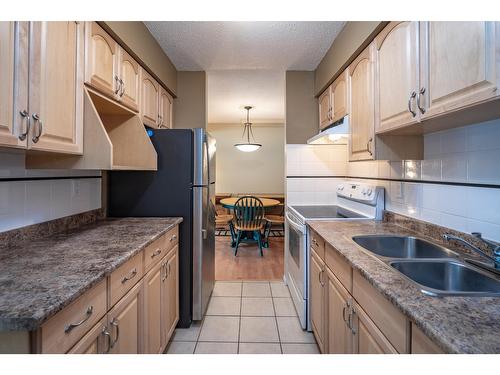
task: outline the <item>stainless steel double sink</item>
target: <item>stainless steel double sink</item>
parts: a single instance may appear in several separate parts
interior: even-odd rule
[[[474,267],[468,265],[462,262],[458,254],[444,247],[419,238],[408,236],[384,235],[364,235],[352,237],[353,241],[367,251],[381,260],[419,286],[424,294],[435,296],[500,296],[500,281],[493,275]]]

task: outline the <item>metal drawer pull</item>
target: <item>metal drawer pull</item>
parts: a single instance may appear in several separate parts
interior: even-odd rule
[[[135,267],[131,272],[129,276],[126,276],[122,278],[121,283],[123,284],[128,281],[135,277],[137,274],[137,270]]]
[[[170,243],[171,242],[177,239],[177,235],[173,235],[170,239]]]
[[[114,92],[115,94],[119,94],[117,93],[119,92],[121,87],[120,80],[118,77],[119,76],[114,75],[116,76],[114,77],[117,84],[117,87],[115,91]]]
[[[372,150],[371,152],[370,144],[373,140],[373,138],[370,138],[367,143],[367,152],[371,155],[373,155]]]
[[[93,312],[93,307],[92,305],[88,307],[86,313],[86,317],[79,322],[75,323],[72,323],[65,326],[64,331],[66,333],[68,333],[76,327],[77,327],[85,323],[91,316]]]
[[[343,321],[346,322],[347,322],[346,313],[347,307],[348,307],[346,303],[343,307],[342,318],[343,316]]]
[[[161,254],[162,250],[163,249],[157,249],[152,255],[151,253],[151,258],[153,258]]]
[[[120,334],[119,327],[119,322],[115,317],[111,322],[110,324],[116,328],[116,337],[114,341],[110,344],[110,348],[113,348],[118,341],[119,339],[119,332]]]
[[[171,263],[167,263],[167,278],[171,273]]]
[[[422,94],[422,96],[424,95],[426,90],[425,87],[422,87],[419,92],[417,96],[417,106],[422,114],[426,113],[425,112],[425,109],[421,106],[420,99]]]
[[[26,138],[30,130],[31,123],[30,121],[31,119],[28,112],[25,110],[19,112],[20,115],[27,120],[27,123],[26,132],[22,133],[18,138],[22,141],[24,141]]]
[[[108,342],[107,349],[107,350],[102,353],[107,354],[110,352],[111,347],[111,343],[112,341],[110,333],[108,332],[106,327],[104,327],[102,331],[102,333],[107,339],[107,344]]]
[[[412,91],[412,92],[408,100],[408,110],[412,115],[412,117],[414,117],[416,116],[416,112],[412,110],[412,104],[411,106],[412,98],[413,100],[416,96],[417,95],[415,91]]]
[[[42,134],[43,128],[43,124],[38,114],[36,113],[35,112],[32,116],[35,121],[35,125],[38,121],[39,127],[39,131],[38,135],[34,136],[32,139],[33,143],[37,143],[39,139]]]

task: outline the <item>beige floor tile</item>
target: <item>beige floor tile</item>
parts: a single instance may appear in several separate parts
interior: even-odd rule
[[[201,322],[193,322],[189,328],[179,328],[175,329],[173,336],[172,341],[197,341],[200,332],[201,326]]]
[[[290,293],[288,287],[282,282],[272,282],[270,283],[272,295],[274,297],[290,297]]]
[[[194,350],[195,350],[196,342],[192,342],[172,341],[167,349],[166,353],[169,354],[193,354]]]
[[[245,343],[239,342],[239,354],[281,354],[281,348],[280,344],[276,343]]]
[[[282,344],[283,355],[284,354],[320,354],[318,346],[315,344]]]
[[[275,316],[272,298],[262,297],[243,297],[242,300],[241,315],[244,316],[271,316],[271,317]]]
[[[240,342],[274,342],[279,343],[279,338],[275,318],[273,317],[241,317],[240,336]]]
[[[244,282],[243,285],[242,292],[242,296],[245,297],[271,297],[271,292],[270,287],[268,282]]]
[[[206,341],[229,342],[238,342],[239,322],[240,318],[238,317],[226,316],[228,317],[216,316],[206,316],[202,326],[199,338],[199,341]]]
[[[212,294],[212,297],[217,296],[217,297],[221,296],[232,297],[240,297],[241,295],[242,287],[242,283],[240,282],[227,282],[217,281],[215,284]]]
[[[281,298],[273,298],[274,308],[275,308],[276,316],[297,316],[297,314],[291,298],[285,298],[279,297]]]
[[[218,342],[217,343],[211,342],[198,342],[196,347],[195,354],[238,354],[238,343],[234,343],[232,342],[228,343]]]
[[[313,334],[309,332],[303,330],[297,317],[276,317],[277,320],[280,338],[282,343],[315,343],[315,340]]]
[[[206,315],[218,315],[239,316],[240,314],[241,301],[241,297],[211,297],[207,310]]]

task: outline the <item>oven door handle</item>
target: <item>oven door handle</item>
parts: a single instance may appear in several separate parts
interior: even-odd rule
[[[303,226],[295,222],[288,213],[285,213],[286,217],[289,224],[297,230],[301,232],[300,233],[304,234],[304,230]]]

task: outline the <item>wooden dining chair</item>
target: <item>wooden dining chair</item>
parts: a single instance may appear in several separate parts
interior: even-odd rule
[[[265,214],[263,203],[259,198],[252,196],[243,196],[236,201],[233,211],[233,225],[236,232],[235,256],[237,255],[238,247],[242,240],[243,233],[252,232],[252,237],[246,239],[252,241],[256,236],[259,247],[260,255],[263,256],[262,245],[262,234],[261,232],[264,226],[265,222],[264,218]]]
[[[273,214],[269,215],[265,215],[265,219],[266,223],[264,233],[264,235],[266,247],[269,247],[269,237],[273,225],[280,226],[283,231],[285,230],[284,225],[285,221],[284,214],[284,205],[285,204],[281,203],[279,205],[280,211],[278,215]]]

